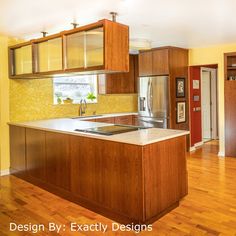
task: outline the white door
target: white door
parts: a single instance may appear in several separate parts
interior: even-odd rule
[[[202,98],[201,96],[202,110],[202,139],[209,139],[213,138],[211,136],[211,72],[207,71],[202,71],[201,82],[201,92]]]

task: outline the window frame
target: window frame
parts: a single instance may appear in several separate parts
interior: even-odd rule
[[[66,83],[60,82],[55,82],[56,79],[59,78],[63,79],[64,78],[60,76],[55,76],[52,80],[52,84],[53,90],[52,94],[53,98],[53,105],[68,105],[66,104],[76,105],[80,104],[80,100],[83,99],[85,99],[87,104],[97,104],[98,102],[98,76],[95,74],[91,74],[93,75],[86,75],[68,76],[63,77],[65,78],[71,78],[86,76],[94,76],[94,81],[93,86],[94,84],[94,90],[97,92],[93,94],[97,97],[92,101],[91,99],[87,99],[86,97],[81,97],[77,99],[72,99],[76,101],[74,101],[67,103],[64,102],[65,98],[66,97],[62,97],[62,102],[60,103],[57,102],[57,98],[55,94],[55,84],[67,84],[74,85],[72,84],[84,85],[82,84],[86,85],[90,83],[80,82],[79,83],[79,78],[78,78],[78,82],[75,83],[71,82]],[[70,97],[69,95],[68,97]]]

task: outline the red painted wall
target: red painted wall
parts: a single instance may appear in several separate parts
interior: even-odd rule
[[[200,66],[193,66],[191,67],[190,68],[190,93],[190,115],[191,123],[190,127],[191,137],[191,146],[194,146],[194,144],[202,141],[202,134],[201,128],[202,130],[201,123],[201,111],[194,111],[194,108],[199,107],[201,107],[201,91],[200,70]],[[199,80],[199,89],[193,89],[193,80]],[[199,96],[199,101],[194,101],[193,98],[195,95]]]

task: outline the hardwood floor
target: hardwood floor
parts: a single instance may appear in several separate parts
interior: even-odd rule
[[[217,158],[218,144],[215,140],[207,143],[188,157],[189,193],[180,204],[180,206],[154,223],[152,232],[142,232],[138,235],[168,235],[189,235],[193,236],[210,235],[229,235],[236,236],[236,158]],[[108,229],[105,235],[136,235],[134,232],[112,232],[111,227],[112,221],[102,216],[52,194],[13,176],[0,177],[0,185],[1,189],[0,196],[0,235],[33,235],[29,233],[17,233],[9,232],[9,223],[14,222],[20,224],[30,223],[35,224],[43,224],[47,226],[49,222],[66,225],[66,231],[61,231],[60,234],[53,233],[49,234],[47,228],[45,232],[40,232],[34,235],[104,235],[102,232],[79,232],[73,233],[69,231],[69,226],[70,222],[75,222],[78,224],[91,224],[100,223],[108,225]]]

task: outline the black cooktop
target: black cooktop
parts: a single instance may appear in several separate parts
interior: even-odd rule
[[[142,129],[146,129],[147,127],[130,126],[124,125],[108,125],[110,126],[105,126],[92,128],[82,129],[75,129],[75,131],[89,133],[91,133],[103,135],[111,135],[123,133],[134,131],[136,131]]]

